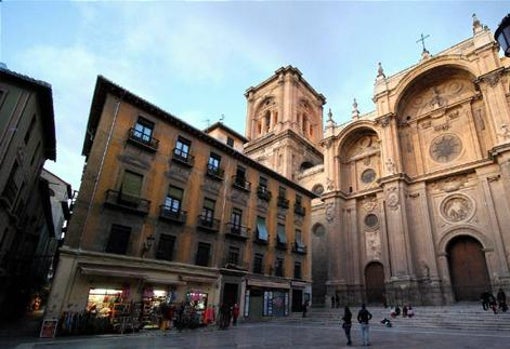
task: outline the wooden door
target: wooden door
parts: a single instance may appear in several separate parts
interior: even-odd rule
[[[376,262],[372,262],[366,267],[365,274],[366,291],[367,299],[367,303],[376,303],[380,305],[383,304],[384,298],[385,289],[384,280],[384,269],[382,264]]]
[[[466,236],[462,236],[454,239],[450,242],[447,249],[450,273],[451,281],[454,294],[456,301],[479,301],[481,293],[490,289],[490,281],[482,245],[476,239]]]

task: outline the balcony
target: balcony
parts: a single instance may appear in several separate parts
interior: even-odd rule
[[[172,161],[173,161],[179,164],[189,167],[193,167],[194,163],[195,157],[188,152],[184,152],[182,149],[174,148],[172,154]]]
[[[222,168],[218,167],[208,166],[207,171],[207,175],[211,178],[219,181],[223,181],[224,177],[224,171]]]
[[[151,136],[143,134],[139,131],[134,128],[130,128],[128,132],[128,142],[129,142],[145,150],[152,152],[156,152],[159,146],[159,140]]]
[[[186,222],[187,214],[185,211],[177,211],[172,210],[170,206],[164,205],[160,205],[160,210],[159,217],[160,219],[168,221],[179,224],[183,224]]]
[[[135,214],[142,215],[147,215],[149,211],[150,207],[150,201],[139,197],[126,194],[115,190],[109,189],[106,191],[105,206],[112,208],[128,211]]]
[[[277,203],[278,207],[285,208],[285,209],[289,208],[289,200],[282,196],[278,196]]]
[[[244,178],[246,177],[240,176],[239,176],[236,175],[232,176],[232,186],[237,189],[248,192],[251,190],[251,183]]]
[[[307,254],[307,246],[306,246],[299,242],[294,242],[292,245],[292,252],[295,253],[303,255]]]
[[[294,207],[294,213],[297,215],[304,216],[306,215],[306,211],[305,207],[299,204],[295,204]]]
[[[197,228],[201,230],[206,232],[215,233],[219,232],[220,220],[218,219],[211,218],[201,215],[200,214],[197,218]]]
[[[272,193],[269,191],[267,187],[258,185],[260,186],[257,187],[257,195],[260,199],[268,202],[270,201],[272,197]]]
[[[222,264],[221,266],[226,269],[238,270],[243,271],[248,271],[248,267],[249,267],[248,263],[242,261],[238,258],[233,258],[232,256],[228,256],[223,259]]]
[[[286,242],[281,242],[277,237],[276,239],[276,243],[275,247],[276,249],[286,251],[288,246]]]
[[[246,241],[248,239],[250,230],[246,226],[236,225],[232,223],[227,223],[226,226],[225,233],[225,237],[233,239],[238,240]]]

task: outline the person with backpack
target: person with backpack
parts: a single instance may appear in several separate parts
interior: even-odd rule
[[[367,310],[365,304],[362,304],[361,308],[358,313],[357,319],[361,326],[361,333],[362,345],[364,346],[368,346],[370,345],[369,338],[369,322],[372,318],[372,314]]]
[[[343,322],[342,327],[345,333],[347,340],[347,346],[351,346],[352,345],[351,336],[352,316],[352,314],[348,306],[345,306],[344,310],[344,314],[342,318]]]

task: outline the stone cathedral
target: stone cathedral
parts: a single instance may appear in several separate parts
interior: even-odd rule
[[[246,91],[247,109],[245,153],[317,194],[312,211],[313,305],[320,305],[337,296],[342,304],[374,303],[436,305],[478,300],[481,292],[488,290],[495,293],[500,288],[510,291],[510,59],[501,56],[491,31],[474,16],[471,37],[433,56],[425,48],[418,63],[391,76],[387,76],[380,63],[375,80],[373,98],[376,110],[362,114],[354,101],[351,121],[337,125],[330,110],[323,118],[326,98],[307,83],[298,69],[291,66],[278,69],[273,76]]]

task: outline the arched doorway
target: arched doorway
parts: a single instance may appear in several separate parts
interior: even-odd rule
[[[384,300],[385,287],[384,280],[384,269],[382,264],[378,262],[373,262],[368,264],[365,270],[365,274],[366,294],[368,303],[374,303],[383,304]]]
[[[448,244],[447,249],[448,261],[453,292],[456,301],[478,301],[482,292],[490,289],[490,281],[483,248],[479,241],[472,237],[466,236],[459,236],[452,239]]]

